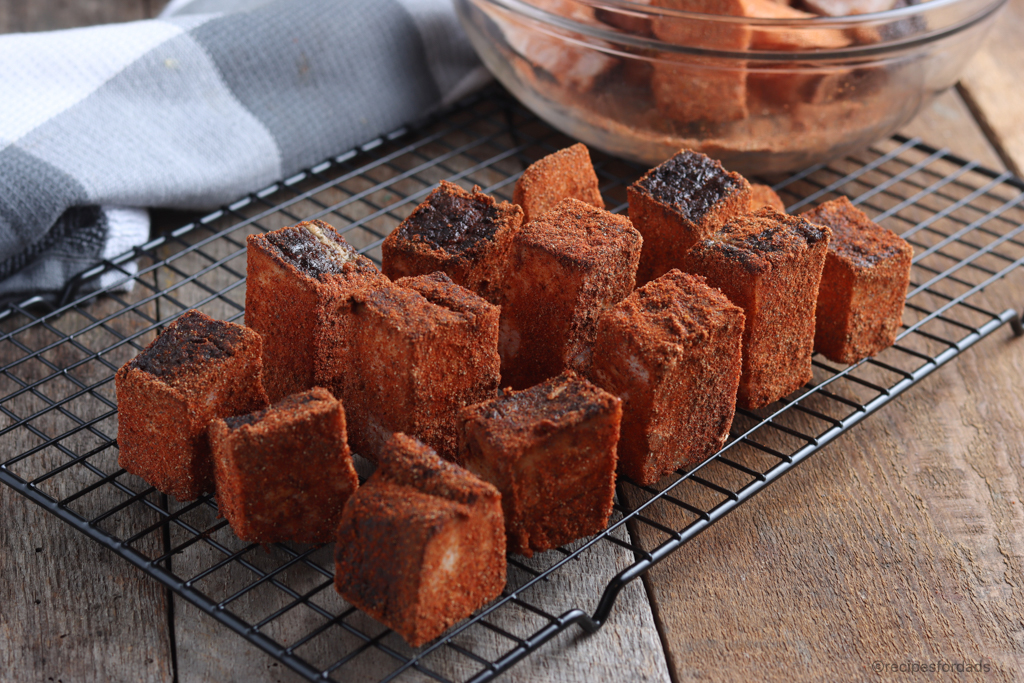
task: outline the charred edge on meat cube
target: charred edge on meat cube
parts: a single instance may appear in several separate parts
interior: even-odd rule
[[[612,509],[622,401],[570,371],[518,393],[507,388],[501,397],[462,410],[459,459],[469,470],[492,482],[501,492],[509,551],[531,556],[605,529]]]
[[[719,161],[689,150],[685,150],[648,172],[638,183],[654,199],[673,208],[686,219],[696,223],[701,221],[708,211],[726,197],[742,189],[743,183],[739,175],[726,172]]]
[[[243,331],[239,326],[213,319],[196,310],[190,310],[181,316],[160,335],[152,344],[130,362],[131,366],[169,383],[196,370],[197,363],[231,357],[242,339]]]
[[[434,248],[441,249],[451,254],[461,254],[483,240],[492,241],[499,227],[499,212],[492,197],[479,192],[476,186],[473,193],[469,193],[453,183],[441,181],[440,185],[397,229],[399,237],[412,241],[422,241]]]
[[[267,241],[278,249],[283,260],[291,264],[304,273],[315,278],[327,274],[342,274],[344,265],[359,258],[355,249],[341,238],[331,226],[320,221],[306,221],[287,229],[270,232],[265,235]]]

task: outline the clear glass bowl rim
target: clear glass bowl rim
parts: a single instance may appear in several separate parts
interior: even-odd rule
[[[584,23],[541,9],[527,0],[462,0],[466,2],[492,5],[525,17],[543,25],[582,35],[600,42],[589,45],[598,49],[601,42],[640,50],[684,54],[715,58],[774,61],[811,61],[866,57],[913,49],[958,33],[984,21],[1006,4],[1009,0],[928,0],[919,4],[878,13],[855,15],[847,17],[816,17],[804,19],[753,18],[699,13],[653,6],[625,0],[575,0],[597,9],[624,10],[630,14],[656,18],[671,18],[715,24],[760,27],[767,30],[814,31],[825,29],[847,30],[900,21],[927,14],[934,15],[943,10],[964,11],[964,16],[956,15],[953,21],[924,32],[870,44],[831,49],[819,49],[804,51],[780,50],[724,50],[676,45],[650,36],[637,35]],[[573,42],[587,43],[576,38]]]

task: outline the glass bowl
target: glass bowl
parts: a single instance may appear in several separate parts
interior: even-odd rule
[[[625,0],[454,0],[459,16],[478,54],[494,76],[524,104],[560,131],[611,154],[654,166],[686,146],[720,159],[727,168],[751,174],[793,170],[841,156],[895,132],[938,94],[955,83],[963,66],[977,49],[1005,0],[935,0],[882,12],[844,17],[756,19],[689,12]],[[773,2],[766,0],[679,0],[678,5],[693,7],[703,3]]]

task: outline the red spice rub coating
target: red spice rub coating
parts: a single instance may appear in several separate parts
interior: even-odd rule
[[[475,186],[471,193],[452,183],[442,180],[437,188],[387,237],[382,245],[382,272],[392,279],[427,274],[437,271],[445,272],[455,283],[475,292],[492,303],[497,303],[506,269],[506,262],[511,243],[523,220],[523,210],[518,206],[504,202],[498,203]]]
[[[674,57],[668,54],[653,63],[652,92],[656,106],[664,116],[685,123],[701,121],[717,124],[746,118],[749,113],[747,105],[747,70],[740,68],[730,60],[697,57],[689,55]],[[753,32],[749,27],[741,23],[732,24],[717,22],[681,20],[677,17],[665,16],[652,20],[652,33],[661,40],[672,44],[723,50],[748,50]],[[719,0],[652,0],[652,6],[710,14],[742,14],[742,0],[723,2]]]
[[[650,170],[628,188],[629,216],[637,230],[643,235],[644,247],[637,272],[637,284],[643,284],[679,266],[686,252],[700,240],[706,239],[729,219],[747,213],[750,208],[750,185],[741,175],[726,171],[718,161],[692,150],[682,150],[669,160]]]
[[[662,41],[687,47],[737,51],[758,50],[801,51],[842,48],[851,42],[842,29],[789,30],[784,21],[805,20],[815,16],[777,0],[652,0],[655,6],[698,13],[781,20],[757,25],[741,22],[688,20],[667,15],[652,22],[653,33]],[[714,124],[740,120],[757,113],[754,86],[767,70],[763,68],[747,70],[734,59],[686,56],[670,61],[660,59],[654,62],[653,91],[657,108],[667,116],[685,123],[704,121]],[[778,74],[766,74],[776,89],[795,89],[805,77],[783,71]]]
[[[749,114],[747,99],[748,71],[737,67],[731,60],[687,56],[674,58],[670,53],[652,63],[651,89],[656,107],[665,117],[687,124],[698,122],[717,124],[745,119]],[[682,24],[686,22],[674,20],[673,24]]]
[[[873,356],[894,343],[902,322],[905,299],[910,277],[913,247],[891,231],[873,222],[845,197],[822,204],[802,214],[806,220],[829,227],[832,231],[817,302],[816,317],[815,349],[831,360],[842,363],[853,363],[869,356]]]
[[[347,441],[344,409],[326,389],[316,388],[306,392],[290,396],[268,408],[250,414],[212,421],[209,433],[215,468],[219,509],[241,540],[263,544],[286,541],[305,543],[328,543],[334,539],[345,503],[359,485]]]
[[[569,368],[584,373],[588,366],[598,315],[632,292],[643,240],[628,218],[599,209],[574,199],[566,199],[542,217],[527,224],[516,237],[509,263],[511,277],[506,279],[501,308],[501,339],[502,383],[517,388],[530,387]]]
[[[346,320],[336,319],[337,302],[356,290],[390,285],[369,259],[360,255],[329,225],[321,221],[309,221],[261,235],[250,235],[247,240],[246,324],[263,338],[263,358],[266,386],[270,398],[274,401],[323,383],[317,377],[318,368],[328,351],[335,356],[344,355],[348,348]]]
[[[120,466],[180,501],[188,501],[214,491],[214,474],[207,433],[207,425],[213,418],[234,416],[264,407],[269,403],[262,383],[261,340],[256,333],[240,325],[213,319],[197,310],[190,310],[173,322],[140,354],[120,368],[115,377],[119,416],[118,441]]]
[[[749,211],[753,212],[765,206],[771,207],[780,213],[786,213],[786,208],[785,204],[781,198],[771,187],[761,184],[751,184],[751,198]]]
[[[499,385],[500,359],[498,355],[499,308],[452,282],[443,272],[398,280],[393,287],[359,291],[346,299],[347,315],[352,321],[352,353],[357,362],[337,364],[326,378],[328,388],[342,396],[347,412],[350,444],[356,452],[373,460],[392,432],[405,432],[423,441],[445,457],[455,457],[457,446],[457,413],[462,407],[493,397]]]
[[[622,438],[619,445],[619,471],[642,485],[652,484],[679,468],[691,469],[724,447],[734,415],[742,364],[741,353],[744,313],[719,291],[708,286],[703,278],[674,270],[640,288],[600,318],[590,379],[623,400]]]
[[[535,220],[567,198],[572,198],[601,209],[606,208],[599,190],[599,183],[586,146],[580,142],[544,157],[530,165],[518,180],[514,188],[513,202],[523,208],[525,222]]]
[[[459,462],[472,472],[495,485],[501,492],[509,551],[531,556],[605,529],[612,510],[619,431],[622,409],[620,400],[569,371],[538,385],[516,393],[507,388],[502,397],[463,409],[461,419]]]
[[[534,26],[517,21],[501,21],[494,26],[500,30],[500,39],[509,46],[508,58],[518,77],[536,89],[546,86],[576,96],[594,91],[620,60],[592,47],[538,29]],[[567,18],[578,24],[600,27],[594,16],[596,10],[577,0],[545,0],[538,4],[544,11]]]
[[[718,288],[735,304],[744,310],[743,365],[737,404],[745,409],[762,407],[798,389],[811,379],[815,304],[830,235],[829,228],[814,225],[802,218],[781,214],[767,206],[752,214],[733,219],[709,239],[700,242],[684,257],[683,270],[704,276],[708,285]]]
[[[628,34],[642,36],[652,36],[652,21],[650,17],[639,12],[632,12],[628,10],[616,8],[614,10],[595,8],[595,19],[603,23],[616,28]],[[649,4],[651,3],[640,0],[641,4]]]
[[[505,538],[499,491],[462,468],[444,461],[422,443],[397,432],[380,454],[378,470],[348,501],[337,535],[335,588],[346,600],[400,634],[413,648],[424,644],[501,594],[506,578]]]
[[[683,46],[739,50],[793,50],[837,49],[849,45],[850,39],[842,29],[824,28],[811,31],[805,30],[796,31],[788,30],[784,24],[780,27],[764,24],[757,27],[741,22],[712,24],[704,21],[682,20],[672,17],[665,17],[654,22],[654,32],[662,40]],[[652,5],[702,14],[712,14],[765,19],[802,20],[812,18],[816,15],[790,6],[777,0],[653,0]],[[690,93],[679,93],[684,97]]]

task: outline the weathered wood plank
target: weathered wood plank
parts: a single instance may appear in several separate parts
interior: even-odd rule
[[[1010,405],[1019,405],[1023,393],[1008,378],[1023,366],[1021,349],[1000,348],[1004,358],[975,351],[837,443],[651,573],[656,610],[665,629],[677,680],[823,680],[843,670],[842,678],[867,679],[875,662],[956,662],[985,660],[992,665],[997,680],[1016,680],[1022,659],[1020,613],[1021,552],[1024,528],[1020,513],[1021,465],[1002,440],[1017,444],[1024,435]]]
[[[1020,662],[1020,650],[1007,646],[1020,610],[1020,467],[1009,444],[1021,443],[1019,417],[1011,410],[1022,399],[1012,380],[1021,370],[1020,352],[1007,362],[992,349],[1011,354],[1014,348],[993,338],[817,458],[653,573],[652,579],[678,678],[692,678],[700,661],[709,677],[733,680],[743,675],[818,678],[836,672],[834,662],[843,662],[853,678],[865,676],[857,666],[875,652],[906,656],[917,648],[947,659],[992,645],[986,656]],[[155,584],[6,489],[0,488],[0,576],[23,576],[24,580],[0,582],[0,680],[70,679],[101,680],[167,680],[170,660],[140,652],[142,646],[160,654],[152,636],[166,620]],[[187,648],[189,680],[287,680],[295,677],[226,630],[178,601],[179,645]],[[614,676],[622,671],[589,664],[593,647],[639,656],[635,650],[661,650],[656,640],[632,637],[628,623],[620,632],[550,646],[513,671],[517,680],[560,680],[565,671],[588,672],[570,681]],[[0,1],[0,31],[42,30],[84,23],[137,19],[156,11],[151,2],[84,3]],[[933,143],[995,166],[988,144],[976,134],[960,135],[964,125],[956,98],[945,95],[908,129]],[[981,88],[970,70],[963,88],[1006,150],[1016,131],[1006,98],[1016,92],[1016,83]],[[941,610],[925,598],[938,589],[954,603],[952,624],[920,618]],[[949,459],[942,454],[953,439],[962,439],[978,457]],[[646,607],[642,594],[626,594],[614,616]],[[857,577],[866,572],[870,608],[858,608]],[[815,626],[790,605],[792,601],[825,614]],[[833,644],[852,632],[868,634],[847,649]],[[910,620],[905,606],[916,604],[908,586],[919,592],[922,606]],[[831,505],[827,498],[841,487],[850,503]],[[893,626],[899,620],[918,629],[912,639]],[[920,633],[938,625],[943,637],[923,639]],[[950,635],[959,618],[984,638],[962,629]],[[1019,31],[1001,43],[1013,54]],[[916,566],[950,572],[939,580]],[[739,591],[714,576],[730,577],[745,588]],[[983,55],[1001,48],[995,35]],[[839,549],[843,562],[824,562]],[[892,549],[908,536],[915,545]],[[798,577],[814,577],[809,591]],[[781,620],[758,618],[765,613],[782,615]],[[71,643],[71,632],[90,634]],[[127,607],[132,602],[148,604],[138,611]],[[183,633],[186,622],[192,629],[187,644]],[[806,527],[824,526],[808,538]],[[896,600],[896,607],[886,613],[883,604]],[[915,579],[901,578],[908,566]],[[757,525],[742,520],[749,513]]]
[[[1021,124],[1019,113],[1024,106],[1024,95],[1020,87],[1020,77],[1024,67],[1024,51],[1020,48],[1024,29],[1024,0],[1010,0],[980,50],[968,65],[961,79],[961,91],[968,100],[974,114],[999,150],[1004,161],[1018,176],[1024,174],[1024,128]]]
[[[1019,416],[1024,390],[1017,379],[1024,364],[1024,346],[1004,329],[845,436],[651,572],[648,581],[676,680],[782,680],[865,679],[876,676],[875,664],[988,662],[995,680],[1016,680],[1024,659],[1024,629],[1019,618],[1024,600],[1024,509],[1020,495],[1024,467],[1017,447],[1024,435]],[[965,112],[946,96],[942,111],[930,111],[910,128],[927,139],[939,138],[959,153],[983,154],[987,143]],[[995,310],[1021,305],[1019,272],[1013,283],[988,296]],[[666,512],[658,521],[674,526],[681,516]],[[935,130],[926,124],[937,119],[949,121]],[[639,534],[653,542],[653,535],[641,528]]]
[[[0,629],[0,681],[12,683],[33,680],[108,680],[173,681],[172,636],[168,627],[168,594],[156,583],[5,486],[0,486]],[[0,0],[0,32],[37,31],[146,18],[163,6],[162,0],[93,0],[89,2]],[[4,436],[0,459],[25,451],[39,440],[23,430]],[[100,511],[122,500],[107,486],[86,501],[89,509]],[[55,496],[95,475],[76,472],[50,490]],[[102,300],[87,310],[94,316],[108,315],[119,307],[114,301]],[[31,348],[54,337],[39,330],[21,340]],[[34,471],[57,464],[58,456],[49,453],[30,465]],[[162,546],[158,537],[148,537],[138,548],[158,555]],[[0,363],[6,364],[23,353],[9,345],[0,351]],[[104,369],[92,368],[76,373],[82,380],[96,381]],[[110,342],[110,337],[99,333],[82,337],[83,344]],[[122,534],[130,523],[116,518],[108,529]],[[138,317],[120,332],[130,332],[144,325]],[[73,438],[64,442],[73,451],[81,441]],[[145,296],[142,288],[136,288],[133,297]],[[155,307],[142,309],[151,316]],[[20,409],[40,408],[27,404]],[[12,401],[4,406],[14,410]]]
[[[579,637],[579,632],[570,632],[516,667],[514,676],[527,680],[586,681],[628,676],[637,680],[668,682],[668,671],[651,610],[642,586],[637,582],[622,593],[621,602],[611,622],[594,637]],[[298,680],[291,672],[180,598],[174,598],[179,680],[184,683],[212,680]],[[579,604],[593,610],[608,579],[632,562],[627,550],[607,542],[589,552],[553,579],[529,590],[523,598],[543,609],[559,614]],[[186,283],[172,293],[175,300],[190,307],[210,297],[207,287],[215,291],[236,283],[235,274],[245,272],[245,256],[241,253],[201,278],[201,283]],[[296,652],[318,667],[326,667],[362,644],[360,640],[334,627]],[[279,588],[266,585],[232,603],[229,609],[253,623],[288,605],[291,599]],[[308,608],[300,605],[261,629],[287,646],[319,626],[324,619]],[[212,264],[211,259],[228,259],[237,247],[220,241],[203,247],[206,256],[190,253],[174,263],[179,274],[161,271],[160,287],[168,287]],[[224,600],[255,580],[256,575],[235,563],[203,579],[197,586],[216,600]],[[378,681],[396,666],[396,661],[372,648],[344,668],[343,680]],[[223,554],[208,544],[198,543],[173,559],[174,571],[187,579],[223,559]],[[427,659],[426,666],[454,680],[464,679],[479,671],[481,665],[446,648]],[[517,606],[496,612],[490,622],[520,637],[527,637],[545,624]],[[514,645],[479,626],[457,642],[464,647],[496,658]],[[238,314],[237,304],[244,303],[244,286],[202,305],[202,310],[222,319]],[[314,589],[324,578],[311,569],[299,567],[282,576],[280,581],[300,595]],[[243,558],[268,572],[289,559],[278,549],[252,549]],[[335,614],[346,607],[330,586],[310,599]],[[218,523],[210,510],[199,510],[188,514],[199,530]],[[242,547],[228,528],[215,531],[210,538],[236,551]],[[355,615],[351,621],[372,636],[383,629],[365,616]],[[260,222],[264,228],[294,223],[294,218],[277,213]],[[385,641],[398,652],[411,652],[394,633]],[[315,553],[322,566],[332,567],[330,547]],[[299,217],[318,209],[314,204],[301,204],[290,209]],[[160,312],[165,317],[176,312],[177,304],[161,299]],[[177,529],[172,530],[172,544],[184,542],[189,536]],[[209,236],[204,229],[184,238],[191,242]],[[230,235],[240,244],[254,227]],[[398,222],[387,217],[378,229],[387,230]],[[423,676],[411,671],[400,680],[420,680]],[[397,174],[396,170],[378,169],[382,179]],[[473,162],[454,158],[449,164],[469,166]],[[326,217],[340,227],[345,224],[340,216]],[[518,586],[526,581],[511,571]],[[347,215],[364,210],[354,206]]]
[[[11,683],[26,681],[172,681],[170,638],[166,616],[166,594],[154,581],[4,486],[0,490],[0,568],[4,578],[0,585],[0,641],[0,681]]]
[[[97,24],[138,20],[150,17],[166,3],[162,0],[51,0],[37,1],[15,0],[0,0],[0,33],[56,30]]]
[[[0,681],[59,680],[117,680],[172,681],[171,637],[167,619],[167,593],[155,582],[4,485],[0,490]],[[47,408],[46,400],[58,401],[98,382],[92,392],[66,403],[67,416],[55,409],[0,437],[0,461],[25,452],[49,439],[56,439],[64,451],[52,446],[11,467],[12,472],[28,481],[102,445],[102,437],[116,435],[117,416],[105,417],[115,396],[109,367],[93,359],[60,375],[59,370],[88,357],[88,350],[100,351],[118,343],[117,335],[102,328],[77,336],[77,344],[66,343],[41,355],[45,361],[31,360],[12,368],[0,378],[0,395],[7,396],[28,382],[41,382],[36,391],[3,401],[2,427]],[[0,362],[5,365],[59,339],[58,334],[37,326],[0,345]],[[98,475],[78,465],[37,485],[41,491],[59,500],[97,481]],[[158,520],[138,503],[99,524],[100,528],[122,538]],[[106,485],[68,506],[88,520],[127,499],[112,486]],[[147,327],[154,309],[151,303],[110,323],[109,328],[125,336]],[[80,329],[90,322],[87,316],[72,312],[52,323],[61,334]],[[117,471],[116,449],[109,448],[89,458],[88,462],[108,474]],[[101,299],[83,309],[95,318],[111,315],[123,307],[115,300]],[[162,553],[162,539],[159,532],[146,536],[133,547],[152,557]],[[115,367],[136,354],[132,348],[123,346],[102,355]],[[98,435],[87,430],[69,434],[82,420],[94,420]],[[127,301],[139,301],[147,292],[138,286]],[[27,321],[16,319],[4,321],[4,332]],[[151,333],[138,338],[143,345],[153,337]]]
[[[516,666],[509,677],[513,680],[569,682],[624,679],[668,683],[668,671],[643,586],[638,581],[625,589],[619,598],[620,602],[608,624],[594,636],[585,636],[577,629],[570,630]],[[179,680],[186,683],[214,680],[295,681],[299,678],[183,601],[176,602]],[[607,578],[633,561],[626,551],[609,546],[587,554],[577,563],[523,595],[523,599],[540,608],[558,614],[576,603],[593,610]],[[363,641],[334,627],[297,652],[315,666],[323,668],[360,647]],[[338,680],[376,682],[395,669],[397,661],[371,647],[338,672]],[[324,621],[305,607],[297,607],[264,629],[286,645],[317,628]],[[466,679],[480,670],[482,666],[451,649],[442,649],[424,659],[424,665],[432,671],[456,681]],[[455,639],[456,644],[486,658],[496,658],[513,647],[513,643],[478,625]],[[254,620],[284,606],[289,601],[278,590],[269,588],[238,600],[230,609],[241,616]],[[519,607],[506,607],[489,616],[488,622],[522,638],[544,625],[544,620]],[[229,596],[254,579],[253,575],[234,565],[202,585],[214,596]],[[176,571],[190,571],[185,565],[207,567],[220,555],[208,548],[191,552],[176,565]],[[330,586],[312,599],[318,605],[340,611],[345,605]],[[371,636],[381,633],[383,627],[359,613],[346,621]],[[316,583],[307,570],[305,577],[294,571],[283,581],[299,593]],[[262,549],[245,555],[254,564],[272,566],[285,560],[278,550],[269,553],[278,557],[264,557]],[[405,656],[412,653],[396,634],[385,637],[384,644]],[[425,674],[410,670],[398,680],[428,680]],[[525,573],[511,567],[510,578],[523,582]],[[331,548],[316,553],[321,562],[329,563]]]
[[[977,126],[971,118],[970,111],[957,90],[951,89],[940,95],[909,124],[900,132],[909,137],[917,136],[922,138],[924,142],[938,148],[947,148],[953,153],[966,159],[976,160],[994,169],[1003,170],[1005,166],[997,151],[985,137],[977,133]],[[965,125],[970,127],[965,130]]]

